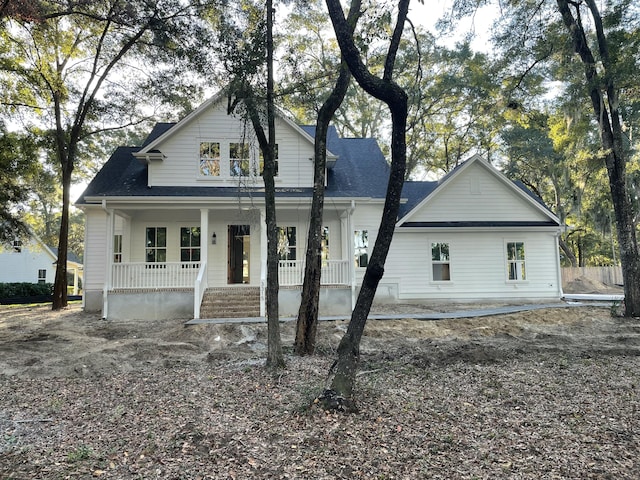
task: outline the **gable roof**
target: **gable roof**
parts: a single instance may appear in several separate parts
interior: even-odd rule
[[[544,203],[540,198],[535,195],[521,182],[512,181],[482,158],[480,155],[476,154],[449,172],[437,182],[405,182],[403,190],[403,198],[406,194],[408,201],[401,207],[398,218],[397,226],[413,224],[412,226],[451,226],[464,224],[464,226],[503,226],[507,223],[511,226],[531,226],[535,224],[541,226],[560,226],[560,221],[556,216]],[[412,216],[428,203],[451,182],[474,164],[480,165],[495,178],[527,203],[547,217],[548,221],[530,222],[431,222],[427,225],[423,222],[414,223],[410,221]]]
[[[146,154],[155,153],[155,148],[166,140],[177,134],[185,127],[206,113],[209,108],[215,106],[223,101],[227,92],[225,88],[208,99],[196,109],[185,117],[176,123],[161,123],[156,125],[145,141],[138,153],[141,157]],[[307,141],[313,145],[314,139],[308,133],[288,117],[285,112],[276,106],[275,110],[276,116],[286,123],[290,127],[302,136]],[[336,157],[328,147],[327,156],[327,163],[332,168]]]
[[[240,190],[227,186],[158,186],[148,187],[148,166],[136,159],[134,155],[154,144],[176,125],[171,123],[159,123],[152,130],[142,147],[118,147],[78,199],[75,205],[84,205],[89,204],[88,198],[129,197],[173,197],[232,198],[240,196],[250,196],[259,198],[264,196],[264,187],[244,187]],[[353,197],[382,199],[385,197],[389,170],[389,166],[375,139],[339,138],[336,129],[332,126],[328,130],[327,147],[341,160],[328,172],[327,187],[324,194],[328,197],[341,198]],[[313,188],[276,188],[276,196],[281,197],[311,197]],[[298,127],[306,137],[313,139],[315,132],[315,126]]]

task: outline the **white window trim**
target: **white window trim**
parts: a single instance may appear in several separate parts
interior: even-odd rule
[[[511,284],[525,284],[529,282],[528,273],[527,262],[528,264],[527,256],[527,241],[524,239],[514,239],[510,238],[508,239],[504,239],[503,248],[503,257],[505,272],[505,279],[506,283]],[[510,243],[523,243],[525,247],[525,256],[524,260],[516,260],[515,263],[523,263],[525,267],[525,279],[509,279],[509,265],[511,261],[509,260],[508,245]],[[517,272],[521,271],[517,268]]]
[[[453,283],[451,245],[451,241],[438,241],[430,240],[428,243],[429,247],[428,256],[430,263],[430,270],[429,274],[430,278],[430,283],[437,285],[452,285]],[[449,261],[445,262],[441,261],[434,261],[432,258],[432,246],[434,243],[443,244],[447,244],[449,247]],[[435,280],[433,277],[433,264],[449,264],[449,272],[450,280]]]

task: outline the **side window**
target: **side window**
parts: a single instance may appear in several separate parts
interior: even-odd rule
[[[431,243],[432,276],[432,281],[451,281],[450,270],[450,262],[449,243]]]
[[[261,177],[264,173],[264,157],[261,149],[259,149],[259,174]],[[279,156],[278,151],[278,144],[276,144],[275,147],[275,176],[278,176],[278,160]]]
[[[38,272],[38,282],[39,284],[43,284],[46,283],[46,269],[39,269]]]
[[[202,176],[220,176],[220,142],[200,142],[200,148],[199,171]]]
[[[113,254],[113,262],[116,263],[121,263],[122,261],[122,235],[118,234],[119,235],[114,235]]]
[[[278,248],[277,246],[279,260],[296,260],[297,248],[296,227],[278,227]]]
[[[13,241],[13,249],[15,253],[21,253],[22,251],[22,241],[17,239]]]
[[[229,144],[230,172],[231,176],[249,176],[249,165],[250,161],[249,152],[249,144],[233,142]]]
[[[150,263],[161,262],[166,262],[167,258],[166,227],[146,227],[146,262]]]
[[[366,230],[354,230],[354,256],[355,264],[356,268],[360,267],[361,268],[367,267],[368,263],[368,246],[369,248],[368,231]]]
[[[201,258],[200,254],[201,252],[200,248],[201,244],[200,227],[181,227],[180,232],[180,256],[181,262],[199,262]]]
[[[329,226],[323,226],[321,232],[321,264],[325,266],[330,258],[329,253]]]
[[[524,242],[507,242],[507,261],[508,279],[516,281],[526,280],[525,253],[525,246]]]

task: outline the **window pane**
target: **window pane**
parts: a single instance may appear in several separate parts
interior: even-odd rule
[[[157,241],[156,246],[161,247],[166,247],[166,227],[160,227],[158,228],[157,229]]]
[[[296,260],[296,227],[278,227],[278,255],[280,260]]]
[[[146,229],[146,246],[149,247],[155,247],[156,245],[156,229],[152,227]]]
[[[191,241],[190,243],[191,238],[190,233],[190,229],[188,228],[182,227],[180,233],[180,246],[182,247],[186,247],[190,246]]]
[[[157,261],[160,262],[166,262],[166,249],[158,249],[157,252]]]
[[[191,241],[191,246],[198,247],[200,247],[201,243],[200,232],[200,227],[195,227],[191,229],[191,236],[192,234]]]

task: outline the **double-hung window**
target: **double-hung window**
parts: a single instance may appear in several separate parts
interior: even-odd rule
[[[264,172],[264,157],[262,151],[263,150],[259,150],[259,172],[260,176],[263,176]],[[275,153],[274,157],[275,165],[275,171],[274,176],[278,176],[278,144],[276,144],[275,147]]]
[[[167,231],[166,227],[146,227],[146,262],[148,263],[167,262]]]
[[[198,262],[201,258],[201,242],[200,227],[181,227],[180,232],[180,256],[181,262]]]
[[[432,281],[451,281],[450,268],[450,251],[448,243],[436,242],[438,243],[431,243],[432,274]]]
[[[229,146],[230,172],[231,176],[249,176],[249,171],[250,160],[249,151],[249,143],[243,143],[231,142]]]
[[[200,145],[199,171],[201,176],[220,176],[220,142],[201,142]]]
[[[506,246],[507,250],[507,260],[508,280],[515,281],[519,281],[526,280],[525,255],[525,246],[524,242],[507,242]]]
[[[43,284],[46,283],[46,269],[39,269],[38,272],[38,282],[39,284]]]
[[[279,260],[288,260],[293,261],[297,259],[297,248],[296,227],[278,227],[278,243],[277,248]]]
[[[116,263],[121,263],[122,261],[122,235],[120,234],[116,234],[118,235],[114,235],[113,254],[113,262]]]
[[[321,232],[321,262],[323,266],[326,266],[329,259],[329,226],[323,226]]]

